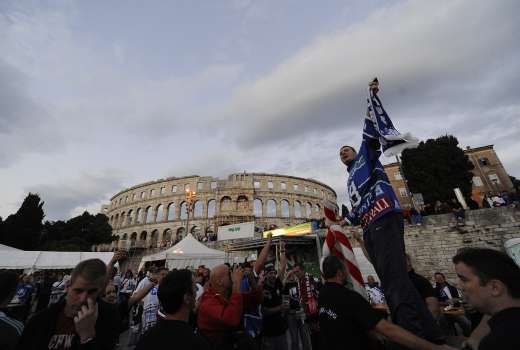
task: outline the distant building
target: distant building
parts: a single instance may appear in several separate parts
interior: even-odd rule
[[[490,192],[509,191],[513,191],[513,184],[495,151],[493,145],[481,146],[483,147],[472,148],[468,146],[464,152],[468,157],[474,166],[473,174],[474,174],[472,181],[473,184],[472,197],[480,203],[485,193]]]
[[[412,204],[412,199],[410,193],[408,193],[407,188],[404,177],[401,173],[399,163],[395,162],[383,166],[392,186],[402,208],[411,208]]]
[[[464,152],[467,157],[474,165],[472,182],[473,186],[472,193],[472,198],[481,204],[484,194],[489,192],[510,191],[513,189],[513,185],[506,171],[496,153],[492,145],[482,146],[483,147],[472,148],[468,146]],[[384,166],[387,175],[400,203],[403,208],[410,208],[412,205],[412,199],[410,193],[408,193],[404,177],[401,173],[399,163],[395,162]]]

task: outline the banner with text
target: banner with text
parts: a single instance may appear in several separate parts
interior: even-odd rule
[[[312,233],[312,226],[310,222],[294,226],[282,228],[266,231],[263,232],[263,238],[267,238],[270,233],[273,237],[280,236],[301,236],[306,235]]]
[[[241,238],[254,238],[254,222],[247,222],[245,223],[235,224],[223,226],[219,226],[217,234],[217,240],[220,241],[225,240],[229,240]]]

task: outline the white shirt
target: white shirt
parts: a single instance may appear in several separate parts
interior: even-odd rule
[[[157,313],[159,309],[159,301],[157,296],[158,286],[154,286],[144,298],[141,302],[143,306],[143,310],[141,328],[141,333],[143,333],[147,330],[155,325],[157,321]],[[134,294],[139,290],[145,287],[146,284],[151,283],[147,276],[139,284],[135,290]]]

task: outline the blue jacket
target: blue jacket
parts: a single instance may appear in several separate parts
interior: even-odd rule
[[[370,119],[366,117],[363,133],[363,140],[359,151],[354,159],[347,168],[349,175],[347,185],[349,195],[352,208],[345,219],[354,225],[361,225],[365,230],[373,222],[387,213],[395,211],[401,211],[399,203],[382,165],[379,160],[381,154],[379,138],[379,135]]]

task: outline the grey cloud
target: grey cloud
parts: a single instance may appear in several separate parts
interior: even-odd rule
[[[392,112],[402,120],[433,117],[449,122],[446,116],[470,111],[474,118],[497,105],[518,104],[518,89],[514,88],[517,78],[520,74],[518,36],[520,25],[515,16],[520,7],[516,1],[489,2],[464,0],[445,3],[431,2],[407,2],[380,11],[346,30],[321,39],[308,46],[265,76],[239,87],[221,118],[233,118],[237,126],[230,131],[241,135],[235,139],[243,147],[250,148],[284,140],[290,137],[303,137],[316,131],[326,132],[350,125],[360,118],[365,109],[364,102],[365,88],[368,81],[376,75],[383,81],[381,96]]]
[[[0,115],[0,168],[8,166],[22,156],[29,153],[43,153],[52,152],[63,146],[63,140],[57,129],[57,124],[50,114],[31,97],[25,84],[26,80],[23,74],[0,58],[0,104],[1,108]]]
[[[108,172],[103,174],[94,174],[84,173],[75,178],[58,183],[52,184],[42,184],[31,186],[26,188],[26,192],[38,193],[44,202],[44,210],[46,214],[46,219],[51,220],[56,220],[60,219],[65,220],[69,218],[73,215],[87,209],[94,210],[98,210],[103,200],[107,200],[114,194],[123,188],[121,176]]]

